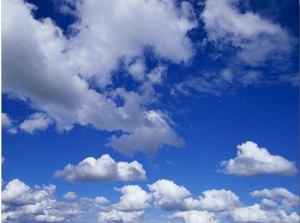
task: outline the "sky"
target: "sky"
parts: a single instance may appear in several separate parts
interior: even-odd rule
[[[246,0],[192,0],[188,1],[170,0],[99,0],[95,1],[73,0],[2,0],[2,65],[1,69],[2,93],[2,151],[1,221],[5,223],[68,222],[85,223],[128,222],[245,223],[299,223],[299,6],[298,0],[274,1]]]

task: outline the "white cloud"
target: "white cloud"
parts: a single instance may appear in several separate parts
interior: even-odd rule
[[[68,192],[65,194],[63,196],[64,199],[71,200],[76,199],[78,197],[76,193],[74,192],[68,191],[70,192]]]
[[[14,179],[6,184],[4,189],[2,192],[2,210],[1,219],[3,223],[14,222],[66,222],[70,221],[76,223],[78,218],[84,215],[84,214],[79,208],[76,204],[65,203],[63,202],[58,202],[54,199],[53,194],[56,188],[54,185],[44,186],[41,188],[37,186],[33,189],[18,179]]]
[[[173,181],[165,180],[166,179],[161,179],[150,185],[148,185],[149,190],[152,192],[154,199],[155,197],[155,203],[154,201],[155,206],[164,210],[169,211],[175,210],[182,209],[184,205],[183,203],[184,199],[191,195],[190,194],[190,193],[185,187],[176,185]]]
[[[7,128],[13,127],[12,126],[12,121],[6,113],[1,113],[1,121],[2,127]]]
[[[231,216],[234,221],[234,222],[249,223],[254,222],[275,223],[283,223],[281,222],[290,223],[298,223],[299,221],[299,216],[294,212],[288,215],[287,213],[281,210],[277,211],[270,211],[262,210],[258,204],[256,204],[252,206],[244,207],[236,208],[236,209],[232,211]]]
[[[10,1],[4,0],[2,6],[4,10],[2,15],[3,67],[2,77],[3,93],[12,94],[40,112],[22,123],[19,128],[32,134],[38,130],[44,130],[53,122],[59,131],[70,130],[76,124],[84,126],[90,125],[99,130],[114,131],[120,131],[124,134],[120,138],[112,137],[111,145],[117,150],[126,154],[131,154],[133,150],[139,150],[154,155],[161,145],[182,146],[182,141],[167,122],[167,117],[160,111],[160,117],[165,122],[163,126],[151,121],[146,114],[152,114],[152,110],[148,111],[147,107],[155,98],[152,85],[160,83],[163,71],[161,65],[154,69],[147,74],[143,56],[145,48],[150,46],[154,51],[154,56],[159,59],[163,58],[178,63],[182,61],[188,62],[193,55],[192,43],[186,36],[187,32],[198,24],[191,20],[193,14],[188,3],[184,2],[178,7],[171,1],[130,1],[125,4],[121,1],[102,1],[95,4],[91,2],[82,2],[78,4],[76,14],[78,21],[72,27],[80,32],[67,38],[62,34],[62,30],[58,27],[48,18],[39,21],[34,19],[31,12],[34,6],[19,0]],[[139,85],[148,87],[129,91],[122,89],[123,97],[125,102],[124,106],[118,106],[116,100],[110,95],[119,95],[120,88],[116,89],[111,86],[106,90],[107,84],[111,84],[111,79],[114,71],[119,69],[119,60],[132,61],[138,58],[133,64],[128,64],[128,70],[138,79],[145,78]],[[95,78],[97,87],[101,87],[101,94],[89,85]],[[155,142],[147,147],[147,142],[152,141],[154,132],[156,136]],[[138,147],[133,149],[128,145],[137,141]]]
[[[120,198],[120,202],[111,206],[115,209],[119,211],[126,211],[124,212],[133,211],[141,211],[149,207],[150,206],[149,202],[151,201],[151,195],[150,195],[139,186],[137,185],[128,185],[116,190],[121,192],[124,195]]]
[[[198,211],[192,210],[190,211],[178,212],[173,215],[169,217],[177,222],[194,223],[219,223],[219,220],[216,218],[214,213],[212,213],[205,211]]]
[[[106,154],[97,159],[90,157],[86,158],[77,165],[73,166],[74,165],[69,164],[62,170],[57,170],[54,175],[57,178],[62,178],[68,181],[73,182],[80,182],[103,181],[110,181],[119,180],[124,181],[143,180],[147,177],[142,165],[136,161],[130,162],[131,163],[123,162],[116,162],[107,154]]]
[[[165,120],[162,113],[152,110],[144,113],[145,119],[147,121],[147,125],[143,125],[135,129],[130,133],[121,135],[119,138],[114,135],[111,137],[109,145],[118,151],[124,153],[128,155],[133,155],[137,151],[142,151],[147,154],[151,156],[156,155],[156,151],[164,145],[171,145],[177,147],[181,147],[183,144],[183,140],[176,135],[176,134],[170,127]]]
[[[218,190],[212,189],[214,190],[208,190],[203,192],[204,197],[200,196],[199,200],[201,209],[209,211],[215,211],[213,212],[219,211],[230,210],[235,208],[241,206],[241,204],[239,200],[239,197],[232,192],[227,190]]]
[[[42,113],[36,113],[32,115],[31,115],[28,120],[23,121],[20,125],[19,128],[24,131],[31,134],[38,130],[40,131],[42,130],[46,130],[50,124],[51,125],[54,122],[44,114]]]
[[[227,161],[222,161],[220,165],[224,168],[221,172],[228,174],[232,174],[242,176],[253,176],[267,174],[277,174],[281,175],[292,176],[296,174],[297,170],[294,163],[291,162],[280,156],[276,155],[271,155],[266,148],[260,148],[256,143],[249,141],[237,146],[238,152],[236,157]]]
[[[135,223],[139,222],[139,219],[144,215],[144,211],[138,211],[126,212],[114,210],[113,210],[109,212],[101,212],[99,215],[98,222],[101,223],[119,222],[122,223]]]
[[[208,34],[208,40],[212,41],[217,44],[220,48],[231,46],[237,50],[236,63],[244,63],[253,66],[258,66],[264,64],[267,60],[274,59],[278,60],[282,59],[293,50],[293,43],[292,38],[287,31],[282,28],[279,24],[276,24],[271,21],[261,17],[259,15],[249,11],[245,13],[239,12],[237,1],[233,0],[227,0],[220,2],[216,0],[207,0],[205,6],[205,8],[201,16],[204,21],[206,30]]]
[[[275,188],[270,190],[268,189],[264,189],[259,191],[257,190],[252,192],[251,195],[251,196],[256,197],[263,197],[270,198],[273,200],[282,202],[281,203],[281,208],[284,210],[289,211],[291,210],[293,206],[295,206],[299,205],[299,197],[291,193],[291,192],[284,188]]]

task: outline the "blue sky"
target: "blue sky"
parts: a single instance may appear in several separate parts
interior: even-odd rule
[[[299,222],[299,91],[298,52],[299,2],[294,0],[282,1],[234,0],[178,1],[156,0],[104,1],[50,0],[44,1],[2,0],[2,222],[185,222],[189,223],[262,222]]]

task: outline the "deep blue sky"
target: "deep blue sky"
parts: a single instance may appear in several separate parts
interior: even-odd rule
[[[4,0],[2,6],[2,222],[198,222],[299,222],[299,105],[298,50],[299,4],[296,0],[282,1],[240,1],[236,0],[178,1],[81,1],[71,0],[60,1],[52,0],[42,1]]]

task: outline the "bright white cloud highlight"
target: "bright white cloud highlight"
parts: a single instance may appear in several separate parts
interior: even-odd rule
[[[154,201],[155,206],[164,210],[169,211],[181,209],[183,208],[183,203],[184,199],[191,195],[190,194],[190,193],[185,187],[176,185],[173,181],[162,179],[163,180],[159,180],[154,183],[150,185],[148,185],[149,190],[152,192],[154,199],[155,197],[155,203]]]
[[[178,212],[168,218],[181,222],[190,223],[219,223],[220,221],[216,218],[214,213],[212,213],[205,211],[198,211],[192,210],[190,211]]]
[[[68,181],[73,182],[82,182],[105,181],[113,181],[117,180],[126,181],[143,180],[147,177],[142,165],[136,161],[130,162],[131,163],[123,162],[116,162],[107,154],[106,154],[97,159],[90,157],[86,158],[77,165],[73,165],[69,164],[62,170],[57,170],[54,175],[57,178],[62,178]]]
[[[256,143],[249,141],[237,146],[238,152],[236,157],[227,161],[222,161],[220,166],[224,168],[221,172],[228,174],[232,174],[242,176],[253,176],[267,174],[277,174],[281,175],[292,176],[296,174],[297,170],[293,162],[289,161],[282,157],[277,155],[271,155],[266,148],[260,148]]]
[[[139,186],[137,185],[128,185],[116,190],[121,192],[124,195],[120,198],[120,202],[112,206],[117,210],[122,211],[141,211],[149,207],[150,206],[149,202],[151,201],[151,196]]]

